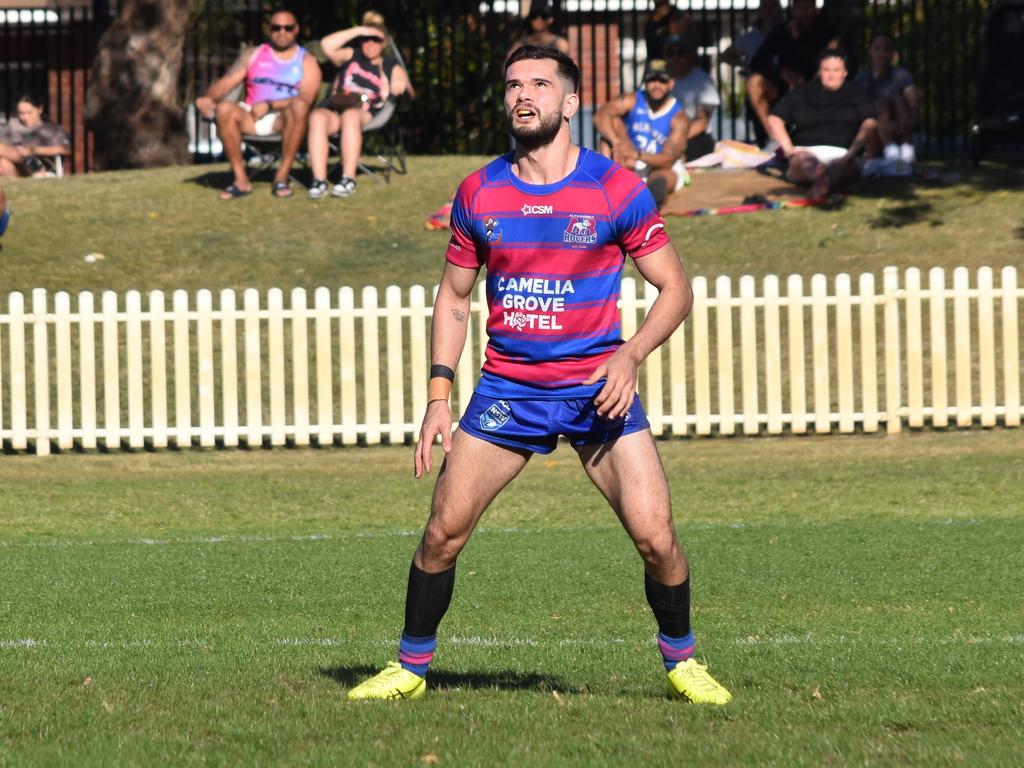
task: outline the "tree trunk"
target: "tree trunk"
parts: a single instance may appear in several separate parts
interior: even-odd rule
[[[189,0],[125,0],[121,5],[118,17],[100,38],[85,108],[86,124],[94,135],[94,169],[99,170],[163,166],[183,163],[189,160],[183,110],[178,97],[178,85],[188,18]]]

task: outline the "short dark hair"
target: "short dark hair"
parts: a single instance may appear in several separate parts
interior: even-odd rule
[[[849,67],[849,59],[847,54],[840,48],[834,47],[832,48],[826,48],[818,57],[817,62],[819,66],[825,60],[831,58],[839,58],[848,69]]]
[[[559,76],[572,86],[571,92],[578,93],[581,79],[581,74],[579,68],[572,58],[556,49],[542,47],[530,45],[525,45],[514,50],[505,63],[505,74],[510,66],[519,61],[528,59],[533,60],[549,59],[556,62]]]
[[[43,110],[44,108],[44,101],[40,98],[32,94],[24,93],[17,98],[18,99],[14,102],[15,106],[19,103],[25,102],[30,104],[38,109]]]
[[[891,44],[895,44],[895,37],[893,33],[888,30],[877,30],[872,35],[870,41],[871,44],[880,39],[888,40]]]
[[[283,5],[275,5],[271,7],[266,18],[270,19],[277,14],[286,13],[290,15],[299,23],[299,19],[297,13],[291,6],[281,4]]]

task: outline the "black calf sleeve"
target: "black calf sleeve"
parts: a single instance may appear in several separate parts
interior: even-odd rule
[[[664,585],[645,573],[645,593],[656,619],[661,633],[669,637],[680,638],[687,636],[690,632],[690,582],[688,578],[679,585],[672,586]]]
[[[427,573],[418,568],[413,561],[410,568],[406,601],[404,634],[413,637],[430,637],[435,635],[438,626],[450,604],[454,589],[455,571],[454,564],[450,569],[437,573]]]

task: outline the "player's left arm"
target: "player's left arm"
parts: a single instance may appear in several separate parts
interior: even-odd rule
[[[598,414],[609,419],[620,418],[628,411],[637,388],[639,366],[648,355],[666,341],[689,313],[693,302],[693,295],[688,276],[673,245],[669,242],[656,250],[634,260],[640,274],[658,290],[658,296],[637,332],[617,349],[615,353],[593,372],[584,384],[593,384],[605,377],[607,381],[594,399]]]

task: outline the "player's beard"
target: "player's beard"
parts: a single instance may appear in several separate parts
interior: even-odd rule
[[[528,151],[534,150],[547,145],[551,143],[560,131],[564,119],[560,110],[546,115],[540,115],[536,127],[515,127],[513,113],[508,113],[506,118],[508,131],[520,147]]]

